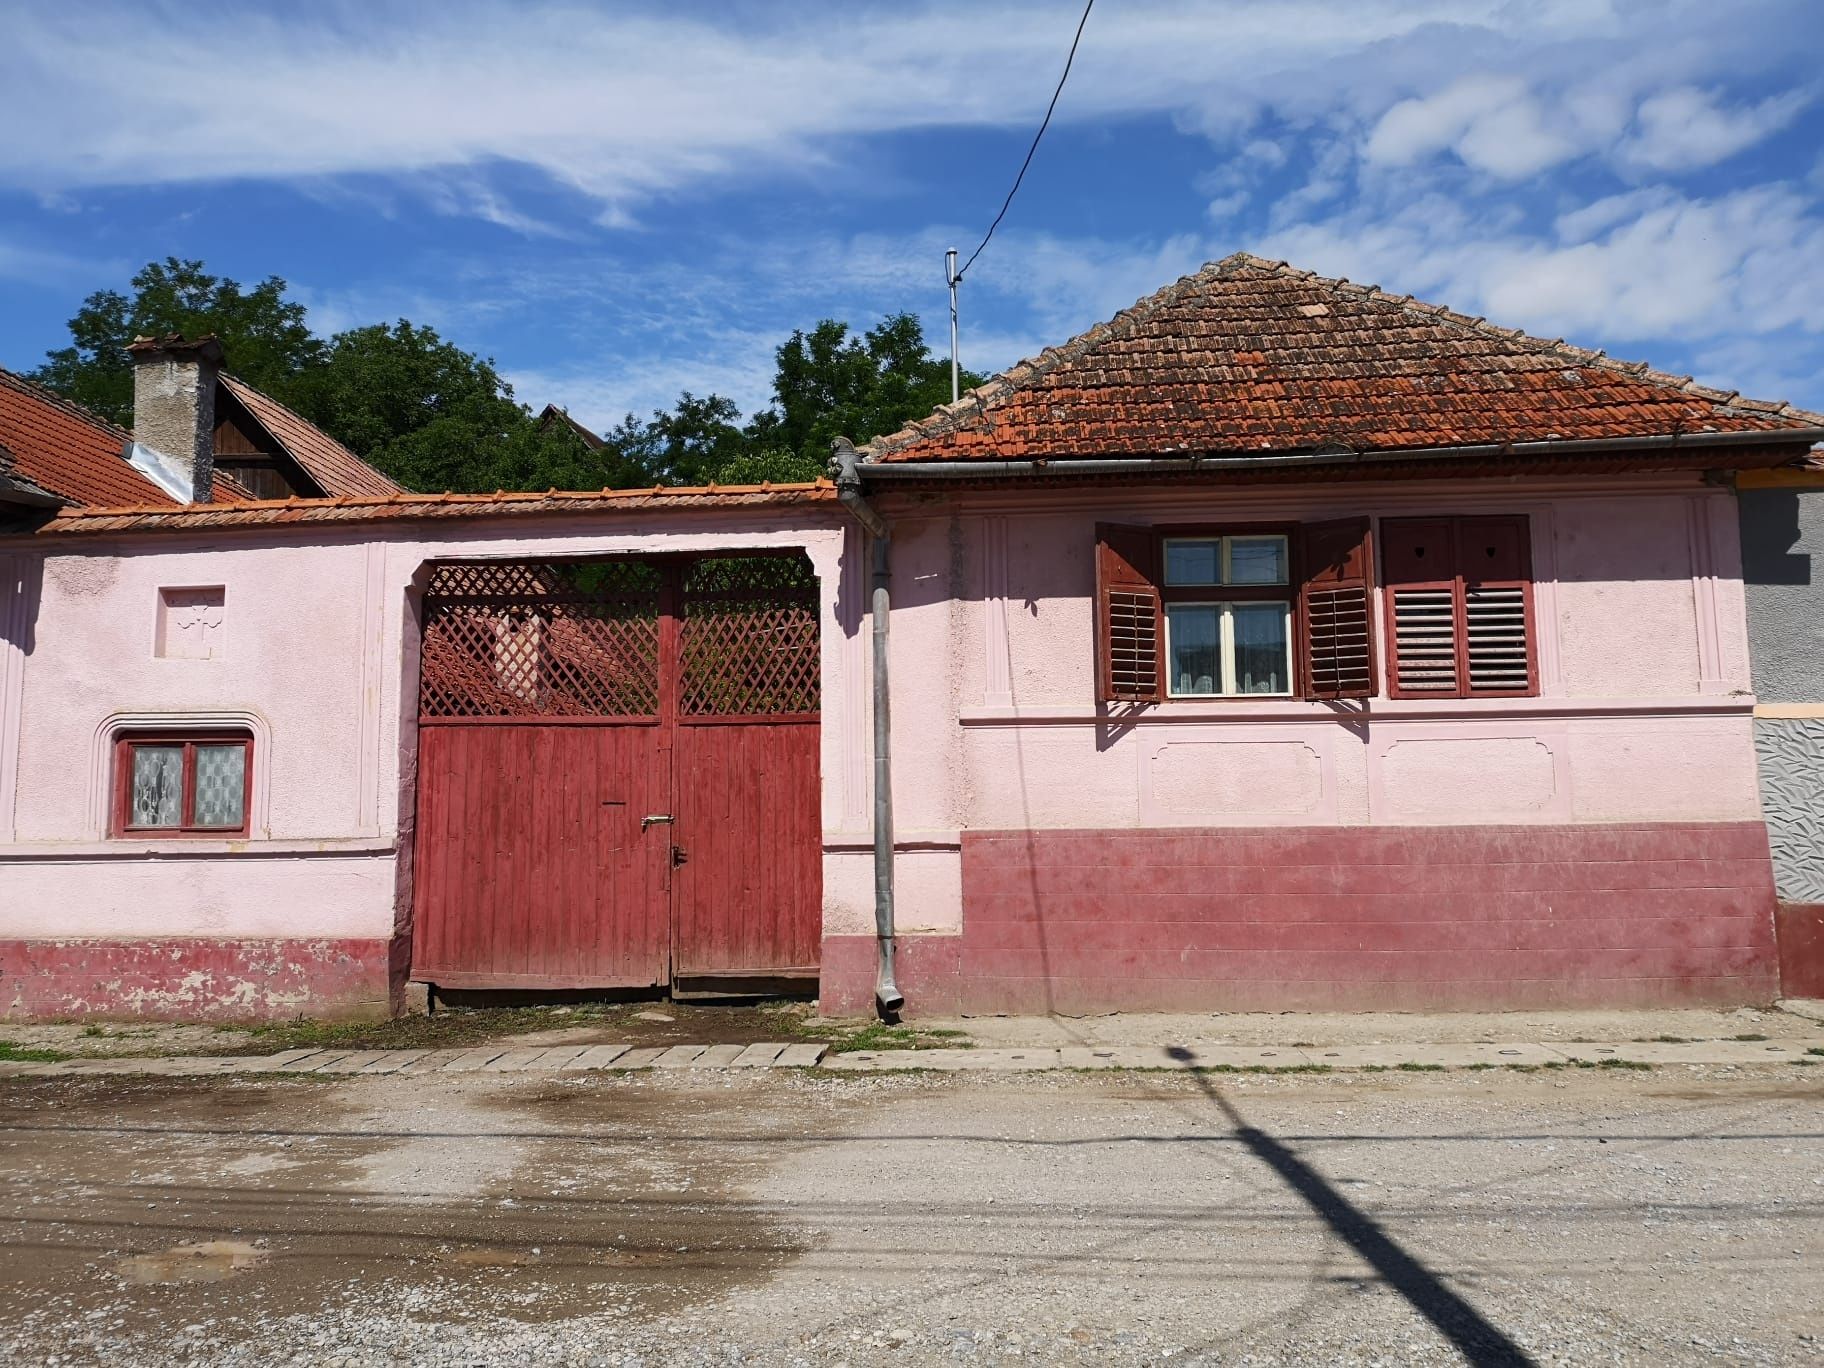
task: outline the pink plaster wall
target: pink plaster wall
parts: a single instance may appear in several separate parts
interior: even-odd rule
[[[1030,496],[967,494],[951,500],[890,500],[895,521],[892,644],[901,925],[909,933],[954,933],[964,923],[960,841],[966,831],[1756,820],[1739,553],[1725,492],[1669,476],[1664,482],[1449,484],[1311,489],[1056,492],[1035,512]],[[262,533],[187,544],[163,537],[64,548],[0,547],[0,937],[388,937],[394,924],[394,842],[416,667],[406,611],[408,585],[428,559],[803,546],[824,586],[823,782],[828,932],[866,936],[872,924],[864,560],[856,533],[834,510],[771,526],[744,514],[665,525],[651,519],[385,530],[374,543]],[[1095,522],[1281,521],[1366,513],[1382,518],[1426,512],[1526,512],[1533,519],[1540,699],[1417,704],[1377,699],[1358,715],[1304,702],[1167,703],[1110,727],[1093,705],[1092,548]],[[165,715],[242,719],[258,735],[254,839],[237,847],[126,846],[104,839],[109,720]],[[227,592],[223,648],[210,660],[154,656],[159,588],[222,585]]]
[[[859,791],[852,739],[867,732],[848,689],[861,610],[856,585],[843,579],[843,517],[832,509],[761,522],[749,512],[667,521],[636,517],[374,529],[375,541],[264,532],[186,541],[164,536],[108,542],[0,544],[0,853],[0,941],[58,938],[186,938],[241,942],[269,938],[387,941],[394,930],[399,797],[414,736],[416,644],[407,609],[410,587],[428,560],[801,547],[810,557],[824,587],[824,807],[832,831],[868,807]],[[245,841],[112,840],[107,837],[111,737],[118,726],[183,725],[199,721],[248,727],[256,738],[252,831]],[[156,654],[160,588],[224,587],[227,617],[212,659],[169,659]]]
[[[1723,820],[1757,818],[1738,550],[1724,492],[1672,476],[1655,487],[1503,483],[1495,493],[1469,483],[1300,490],[1058,493],[1035,513],[1000,494],[901,507],[895,530],[894,660],[918,662],[895,679],[896,815],[900,831],[1197,825]],[[1307,520],[1364,512],[1380,518],[1427,512],[1523,512],[1531,516],[1541,697],[1453,702],[1374,701],[1359,713],[1303,701],[1165,702],[1113,727],[1098,718],[1093,701],[1092,552],[1096,521],[1159,523]]]

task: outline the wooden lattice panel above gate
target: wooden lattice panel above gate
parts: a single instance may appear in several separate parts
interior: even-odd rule
[[[537,717],[656,717],[660,695],[660,608],[663,574],[655,564],[629,559],[582,563],[544,562],[446,564],[435,567],[425,594],[420,700],[420,718]]]
[[[719,557],[695,561],[686,568],[682,589],[678,684],[679,713],[682,718],[729,717],[770,718],[815,716],[820,708],[820,663],[817,583],[811,565],[803,555]]]

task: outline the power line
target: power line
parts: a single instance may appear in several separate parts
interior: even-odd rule
[[[1094,0],[1088,0],[1076,30],[1064,68],[1040,126],[1001,208],[981,241],[960,270],[955,272],[953,281],[959,281],[987,245],[1007,212],[1020,186],[1052,117],[1071,69],[1085,25],[1093,7]]]

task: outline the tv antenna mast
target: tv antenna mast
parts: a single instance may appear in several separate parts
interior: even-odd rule
[[[979,256],[1008,212],[1054,113],[1078,49],[1094,0],[1088,0],[1077,26],[1064,67],[1045,114],[1004,202],[983,238],[959,270],[956,265],[958,253],[954,248],[947,250],[945,256],[946,279],[950,297],[950,324],[952,403],[960,399],[960,371],[958,357],[958,286],[963,276]]]

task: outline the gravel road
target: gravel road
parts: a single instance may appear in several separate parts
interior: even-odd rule
[[[261,1364],[992,1364],[1817,1363],[1824,1342],[1824,1069],[1786,1067],[1289,1076],[1128,1074],[826,1076],[811,1073],[246,1079],[19,1079],[0,1085],[0,1362]]]

